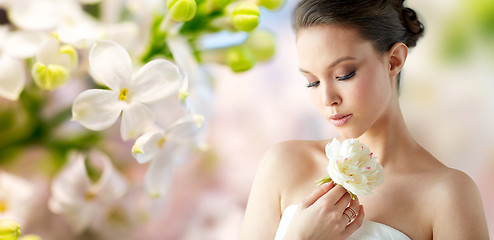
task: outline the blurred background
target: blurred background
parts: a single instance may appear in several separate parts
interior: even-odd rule
[[[148,165],[139,165],[131,154],[132,142],[120,140],[118,123],[96,136],[115,167],[128,182],[126,193],[119,198],[103,218],[100,227],[89,227],[77,233],[69,214],[54,213],[48,206],[52,193],[53,180],[66,164],[67,155],[56,155],[41,142],[26,144],[14,150],[0,147],[0,172],[12,174],[31,186],[33,194],[24,203],[28,212],[19,213],[22,233],[33,233],[45,239],[195,239],[217,240],[238,238],[249,191],[259,163],[265,151],[274,144],[282,141],[298,139],[326,139],[337,136],[335,129],[323,119],[313,106],[306,91],[305,81],[298,71],[294,32],[291,27],[293,10],[297,0],[287,0],[281,8],[273,10],[261,9],[261,20],[258,28],[270,31],[275,38],[275,54],[269,61],[257,64],[247,72],[236,73],[223,64],[203,62],[201,66],[212,80],[203,144],[173,169],[167,193],[160,198],[150,198],[145,192],[143,181]],[[491,236],[494,235],[494,126],[494,1],[490,0],[413,0],[404,3],[417,12],[425,28],[425,35],[410,53],[402,73],[401,104],[406,121],[412,133],[423,146],[446,165],[463,171],[473,178],[480,190]],[[71,102],[85,88],[69,81],[67,85],[44,96],[42,112],[49,116],[57,107]],[[0,136],[0,143],[16,136],[31,119],[29,114],[20,115],[15,115],[16,129],[4,129]],[[10,188],[0,179],[0,218],[8,216],[7,198],[16,192],[17,184]],[[5,113],[20,108],[19,103],[0,97],[1,124],[6,124]],[[82,142],[91,146],[92,135],[88,134]],[[135,1],[109,0],[128,6]],[[69,122],[73,128],[82,127],[76,122]],[[213,43],[224,41],[221,36],[214,39]]]

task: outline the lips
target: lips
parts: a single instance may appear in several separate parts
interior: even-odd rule
[[[333,125],[337,127],[341,127],[345,125],[351,118],[354,115],[350,114],[334,114],[336,115],[331,115],[329,118],[329,120]]]

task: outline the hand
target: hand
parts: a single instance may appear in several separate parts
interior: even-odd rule
[[[285,238],[286,239],[293,237],[295,239],[337,239],[335,240],[344,239],[348,237],[361,226],[364,218],[363,206],[359,205],[359,201],[357,197],[353,200],[348,192],[344,188],[339,185],[335,185],[333,181],[320,186],[305,199],[300,204],[298,209],[293,218]]]

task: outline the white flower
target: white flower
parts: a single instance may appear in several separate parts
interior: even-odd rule
[[[51,90],[61,87],[68,81],[70,74],[78,65],[78,54],[74,47],[70,45],[61,45],[57,35],[53,34],[40,49],[36,56],[36,61],[32,69],[32,75],[35,82],[40,88]]]
[[[107,156],[97,151],[91,151],[88,156],[88,160],[93,168],[100,168],[100,175],[96,181],[88,175],[89,171],[83,154],[71,153],[68,165],[55,177],[51,187],[52,191],[52,195],[49,201],[49,207],[52,212],[63,215],[75,229],[78,232],[90,227],[97,229],[104,222],[108,211],[113,203],[124,195],[127,189],[126,181],[120,173],[118,173]]]
[[[0,219],[7,218],[13,219],[17,222],[22,225],[26,222],[32,210],[33,204],[37,194],[33,185],[29,182],[23,179],[7,173],[0,170]]]
[[[138,162],[142,164],[148,162],[152,162],[147,172],[145,183],[148,194],[153,197],[162,197],[166,192],[170,183],[172,175],[172,170],[175,165],[181,163],[187,155],[189,148],[188,141],[192,140],[202,125],[204,119],[201,115],[189,114],[179,120],[172,126],[165,131],[155,131],[147,133],[137,139],[132,149],[132,153]]]
[[[16,31],[12,32],[6,27],[0,27],[0,73],[0,96],[12,100],[17,100],[25,85],[26,81],[25,67],[20,59],[28,58],[34,56],[40,47],[42,42],[42,35],[37,33],[33,33],[22,31]]]
[[[24,88],[26,80],[26,77],[24,67],[20,61],[5,55],[0,55],[0,96],[6,98],[10,100],[17,100],[20,94]]]
[[[325,149],[327,157],[329,158],[329,163],[327,170],[331,179],[337,184],[341,185],[351,193],[357,195],[366,195],[372,193],[375,187],[379,186],[384,181],[384,174],[382,166],[376,161],[376,157],[374,157],[368,147],[361,143],[356,139],[345,139],[342,144],[336,138],[332,142],[327,144]]]
[[[54,29],[62,17],[59,4],[64,1],[42,0],[16,0],[11,2],[11,7],[9,10],[9,19],[18,27],[25,30],[36,31],[43,31],[50,30]]]
[[[111,41],[101,41],[96,43],[90,51],[89,62],[91,75],[96,79],[104,83],[111,90],[93,89],[82,92],[74,101],[72,110],[73,118],[89,129],[96,130],[103,130],[112,125],[122,112],[121,135],[124,140],[137,137],[149,125],[153,122],[154,116],[147,104],[148,104],[178,92],[182,79],[177,66],[165,60],[160,59],[149,62],[138,71],[135,77],[132,77],[132,65],[130,57],[123,47]]]
[[[180,99],[183,101],[187,111],[203,115],[205,119],[209,119],[211,112],[211,107],[214,97],[211,80],[208,73],[197,61],[192,52],[192,50],[188,44],[186,39],[180,36],[168,36],[167,42],[178,66],[187,73],[188,85],[183,87],[185,88],[180,91],[181,96],[186,96],[188,97]],[[205,150],[209,148],[207,130],[203,127],[196,137],[196,144],[200,149]]]

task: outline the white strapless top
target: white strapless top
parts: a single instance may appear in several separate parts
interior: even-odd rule
[[[400,231],[390,226],[372,221],[364,220],[362,226],[353,233],[347,240],[399,240],[410,240],[410,238],[406,235]],[[274,240],[282,240],[288,229],[290,223],[299,205],[294,204],[287,207],[284,211],[282,215],[276,235]]]

